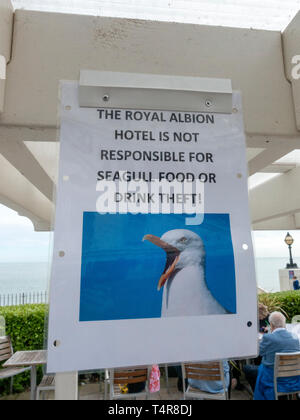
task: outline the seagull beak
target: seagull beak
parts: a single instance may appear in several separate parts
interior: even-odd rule
[[[179,258],[180,251],[175,247],[162,240],[158,237],[154,235],[145,235],[142,241],[146,240],[161,248],[166,252],[167,256],[166,266],[162,275],[160,278],[158,285],[158,291],[162,288],[171,275],[174,271]]]

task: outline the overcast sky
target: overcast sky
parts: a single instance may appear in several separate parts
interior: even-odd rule
[[[25,262],[48,261],[49,249],[49,244],[50,234],[46,232],[34,232],[33,226],[31,222],[28,218],[18,216],[17,213],[2,205],[0,205],[0,262]]]
[[[30,220],[24,217],[21,217],[15,212],[0,204],[0,262],[29,262],[48,261],[50,246],[51,234],[46,232],[34,232],[33,226]],[[253,238],[256,257],[286,257],[288,261],[288,250],[284,240],[287,231],[262,231],[253,233]],[[300,231],[290,231],[295,240],[293,247],[293,255],[300,257]]]

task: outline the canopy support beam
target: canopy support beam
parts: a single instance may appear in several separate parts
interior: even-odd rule
[[[10,140],[0,140],[0,153],[29,181],[46,197],[52,202],[54,188],[54,184],[49,176],[41,166],[34,156],[25,145],[22,141],[14,141]]]
[[[296,167],[296,168],[286,173],[280,175],[250,190],[250,199],[252,222],[254,226],[259,223],[266,222],[275,219],[283,218],[287,216],[292,216],[297,215],[297,224],[299,220],[297,213],[300,213],[300,200],[299,189],[300,167]],[[296,219],[293,219],[293,225],[296,226]]]

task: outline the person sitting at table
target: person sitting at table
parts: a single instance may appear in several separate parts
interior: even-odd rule
[[[259,332],[264,333],[266,332],[269,326],[269,324],[268,319],[270,314],[269,313],[267,306],[259,302],[258,305],[259,326]]]
[[[223,392],[223,385],[222,381],[208,381],[204,380],[188,379],[188,383],[191,387],[199,389],[202,391],[215,394]],[[228,390],[230,382],[230,369],[229,364],[227,361],[223,361],[224,376],[225,380],[226,389]]]
[[[270,328],[271,334],[264,334],[259,346],[259,353],[263,360],[257,370],[257,376],[254,394],[254,400],[275,400],[274,385],[274,373],[275,353],[285,353],[300,352],[300,343],[299,338],[286,330],[286,320],[283,314],[279,312],[273,312],[269,317]],[[287,392],[300,386],[300,375],[299,377],[287,378],[280,378],[278,382],[278,388],[279,392]]]

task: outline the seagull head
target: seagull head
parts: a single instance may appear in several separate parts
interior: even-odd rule
[[[145,235],[143,239],[148,241],[161,248],[166,252],[166,265],[158,284],[158,289],[159,291],[174,272],[190,265],[204,264],[205,252],[203,241],[197,234],[189,230],[183,229],[170,230],[164,234],[160,238],[154,235]]]

